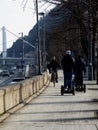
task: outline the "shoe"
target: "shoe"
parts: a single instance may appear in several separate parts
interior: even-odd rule
[[[68,91],[68,89],[66,88],[63,89],[66,91]]]

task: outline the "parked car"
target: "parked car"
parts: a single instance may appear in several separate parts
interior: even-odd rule
[[[12,75],[16,73],[12,70],[9,70],[9,73]]]
[[[2,73],[3,78],[5,76],[10,76],[10,74],[8,70],[3,70]]]
[[[2,71],[4,70],[0,70],[0,76],[2,76]]]

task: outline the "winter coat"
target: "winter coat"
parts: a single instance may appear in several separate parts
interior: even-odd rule
[[[74,62],[71,56],[67,54],[63,57],[63,58],[61,62],[62,69],[67,72],[74,71]]]
[[[53,60],[55,59],[51,60],[50,65],[49,63],[47,67],[50,71],[50,69],[55,70],[57,70],[59,67],[60,69],[60,67],[59,63],[55,60]]]
[[[78,58],[75,62],[75,70],[76,74],[79,73],[77,74],[82,74],[84,72],[85,74],[86,70],[86,67],[84,63],[81,58]]]

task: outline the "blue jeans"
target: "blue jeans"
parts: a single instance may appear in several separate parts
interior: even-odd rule
[[[70,72],[63,71],[64,77],[64,86],[65,90],[68,85],[68,89],[71,89],[72,77],[72,71]]]

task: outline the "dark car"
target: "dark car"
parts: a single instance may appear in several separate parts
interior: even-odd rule
[[[9,73],[12,75],[16,73],[12,70],[9,70]]]
[[[9,71],[7,70],[3,70],[2,73],[3,78],[5,76],[10,76]]]
[[[2,70],[0,70],[0,76],[2,76]]]

